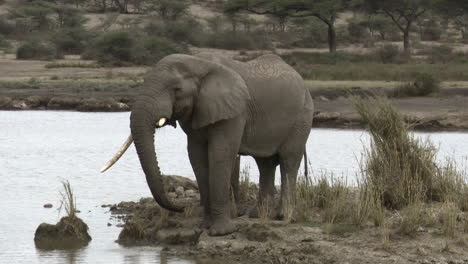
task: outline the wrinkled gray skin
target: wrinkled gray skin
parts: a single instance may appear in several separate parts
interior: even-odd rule
[[[230,179],[236,159],[236,154],[249,155],[255,158],[260,172],[260,185],[259,202],[270,201],[275,192],[274,181],[275,167],[280,164],[281,174],[281,195],[280,214],[285,215],[287,209],[294,205],[296,179],[302,156],[311,127],[313,115],[313,103],[300,75],[276,55],[265,55],[246,63],[202,53],[196,56],[182,55],[171,55],[162,59],[145,75],[143,88],[132,109],[130,120],[131,131],[139,158],[152,194],[161,207],[174,211],[184,210],[169,201],[164,190],[154,146],[154,134],[157,122],[162,118],[168,118],[168,124],[174,125],[177,120],[187,136],[189,158],[199,186],[201,204],[204,208],[204,227],[209,228],[209,235],[224,235],[234,232],[236,228],[231,219],[230,212]]]

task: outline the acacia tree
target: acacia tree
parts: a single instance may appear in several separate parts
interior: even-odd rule
[[[335,52],[337,48],[336,33],[335,24],[338,12],[344,9],[348,0],[316,0],[312,1],[308,0],[233,0],[226,3],[225,8],[225,12],[229,13],[246,11],[257,14],[268,15],[284,21],[288,18],[315,17],[327,25],[328,29],[328,43],[330,52]]]
[[[433,5],[433,0],[362,0],[361,5],[370,13],[379,13],[387,15],[403,34],[404,51],[409,52],[411,48],[410,41],[410,32],[411,28],[418,18],[423,15],[431,9]]]
[[[461,33],[464,40],[468,40],[468,1],[462,0],[437,0],[435,6],[436,12],[443,16],[446,19],[451,20]]]
[[[156,11],[164,21],[174,21],[184,15],[188,12],[189,5],[186,1],[180,0],[146,0],[146,11]]]

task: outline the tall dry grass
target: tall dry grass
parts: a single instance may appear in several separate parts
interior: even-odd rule
[[[368,125],[371,141],[370,147],[365,151],[362,170],[364,183],[373,193],[380,195],[380,200],[385,207],[392,209],[400,209],[421,200],[429,200],[433,191],[433,182],[438,170],[435,160],[437,150],[431,142],[418,139],[408,132],[408,126],[404,121],[404,117],[396,111],[387,99],[379,98],[371,98],[366,100],[362,99],[354,99],[354,104],[358,113]]]
[[[62,181],[63,191],[60,191],[61,198],[59,210],[60,212],[63,208],[68,217],[72,219],[76,217],[77,210],[76,207],[76,199],[73,192],[71,185],[68,181]]]

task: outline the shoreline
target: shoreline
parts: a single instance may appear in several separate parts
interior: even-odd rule
[[[393,98],[391,100],[398,110],[401,111],[411,128],[417,131],[436,132],[468,132],[468,97],[462,96],[449,97],[426,97],[404,98]],[[84,112],[126,112],[131,110],[133,96],[114,94],[94,94],[93,96],[61,95],[50,96],[48,95],[28,95],[4,96],[0,95],[0,110],[5,111],[18,111],[31,110],[35,111],[60,110]],[[322,95],[314,95],[315,113],[313,123],[313,128],[360,129],[367,127],[354,110],[349,99],[341,96],[333,99],[329,99]]]

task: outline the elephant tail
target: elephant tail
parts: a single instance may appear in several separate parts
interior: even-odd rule
[[[304,175],[307,183],[310,183],[309,177],[308,160],[307,152],[305,149],[304,151],[303,157],[304,161]]]

